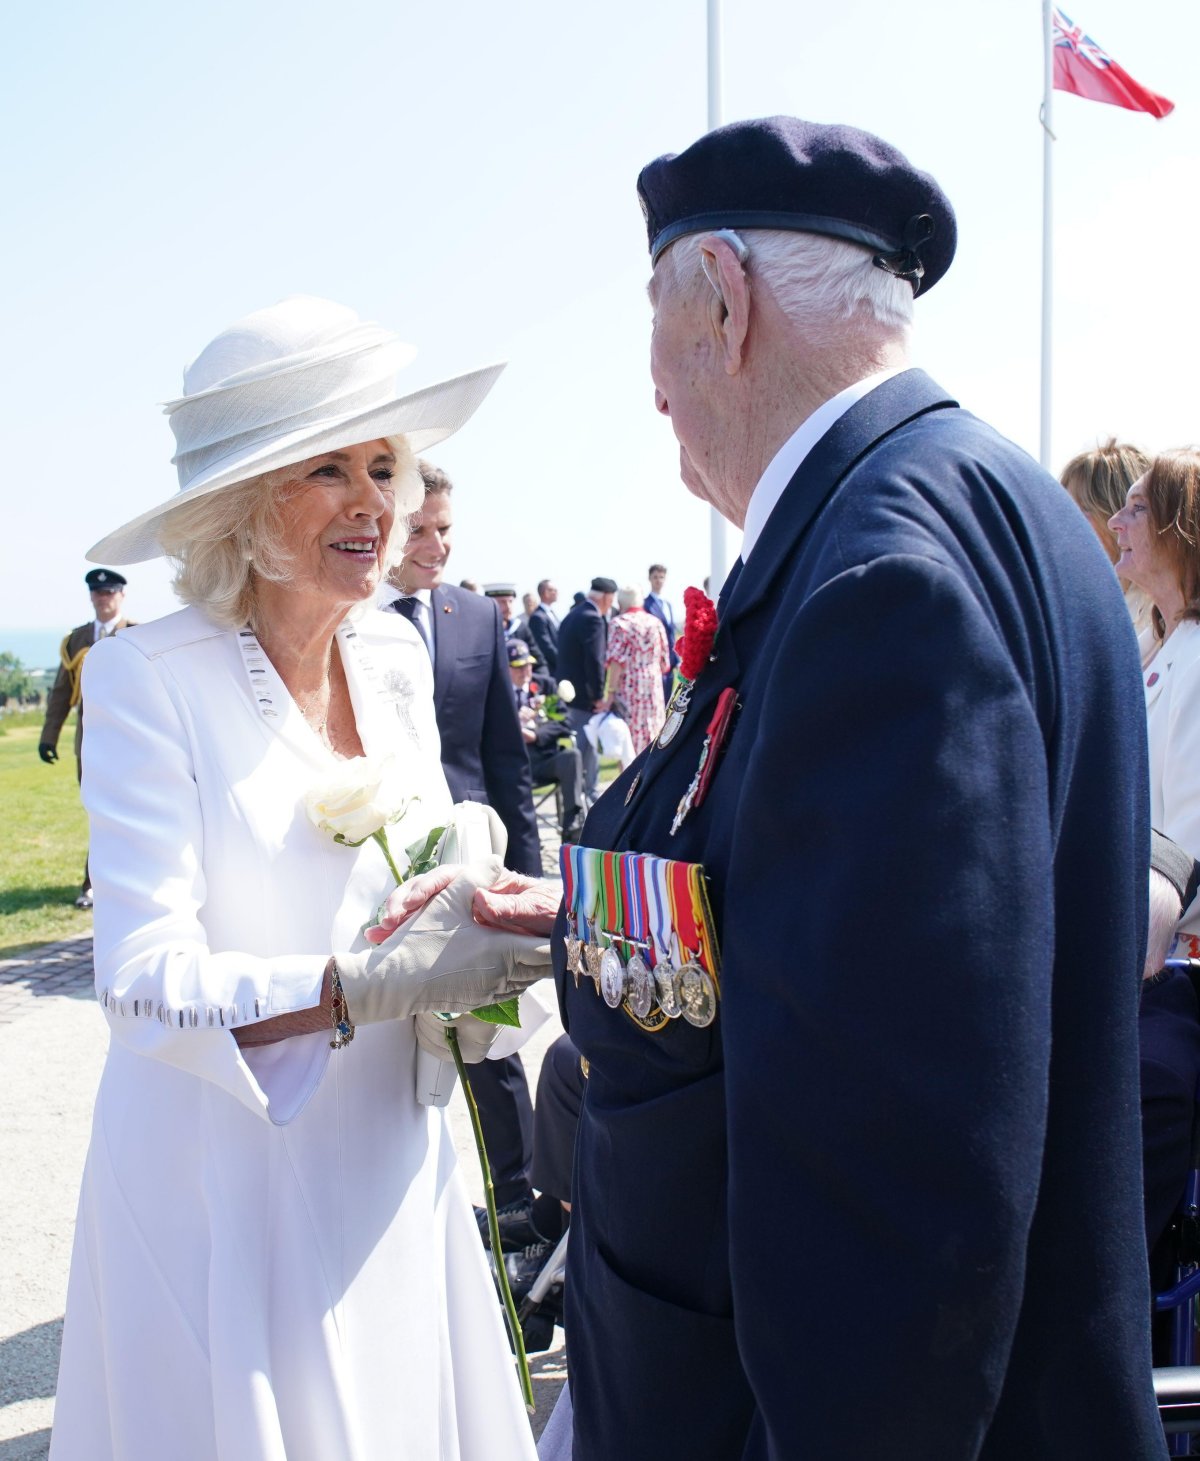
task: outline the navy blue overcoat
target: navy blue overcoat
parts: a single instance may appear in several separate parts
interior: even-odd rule
[[[1033,1461],[1062,1456],[1117,1461],[1165,1456],[1149,1375],[1148,1283],[1141,1201],[1136,1020],[1145,923],[1148,835],[1144,712],[1134,639],[1114,575],[1068,495],[1021,451],[963,410],[923,373],[906,370],[861,399],[817,443],[784,492],[747,564],[725,585],[715,660],[701,674],[682,730],[668,748],[647,751],[596,804],[581,839],[588,845],[651,852],[705,864],[724,953],[720,1015],[708,1030],[677,1021],[651,1035],[566,975],[556,938],[557,975],[566,1026],[591,1067],[577,1143],[566,1314],[578,1461],[716,1461],[885,1456],[891,1461]],[[717,694],[735,685],[741,706],[707,801],[670,836],[671,817],[696,768]]]

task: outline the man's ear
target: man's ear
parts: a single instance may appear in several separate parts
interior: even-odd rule
[[[743,265],[729,242],[718,235],[707,235],[699,240],[700,259],[704,273],[714,293],[708,304],[710,323],[720,342],[726,374],[734,375],[741,369],[748,333],[750,301],[750,287]]]

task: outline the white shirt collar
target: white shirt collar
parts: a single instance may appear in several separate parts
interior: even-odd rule
[[[769,518],[788,484],[809,452],[841,416],[879,385],[910,367],[902,366],[877,372],[853,384],[822,404],[796,429],[775,454],[753,491],[745,516],[741,560],[747,561]]]
[[[96,618],[93,622],[93,642],[98,643],[101,639],[110,635],[116,631],[120,616],[106,623]]]
[[[419,589],[410,594],[406,593],[385,580],[377,592],[376,607],[382,610],[387,609],[401,598],[412,597],[424,604],[427,610],[432,611],[432,591],[428,589]]]

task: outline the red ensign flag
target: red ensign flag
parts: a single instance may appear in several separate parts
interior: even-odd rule
[[[1162,118],[1174,110],[1173,102],[1148,90],[1134,79],[1059,9],[1052,11],[1053,69],[1053,89],[1069,92],[1087,99],[1108,103]]]

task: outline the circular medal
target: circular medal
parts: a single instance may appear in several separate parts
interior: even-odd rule
[[[693,1025],[702,1028],[712,1024],[716,1014],[716,988],[710,976],[698,963],[689,958],[680,974],[680,992],[683,1018]]]
[[[607,1005],[615,1009],[619,1007],[625,991],[626,973],[616,949],[611,946],[602,952],[600,967],[600,991]]]
[[[669,958],[664,957],[658,961],[653,972],[656,996],[660,1007],[665,1015],[670,1019],[676,1019],[681,1015],[683,1008],[679,990],[679,972]]]
[[[654,976],[639,953],[635,952],[631,957],[626,968],[629,1005],[635,1015],[644,1020],[649,1014],[654,1002],[655,986]]]

